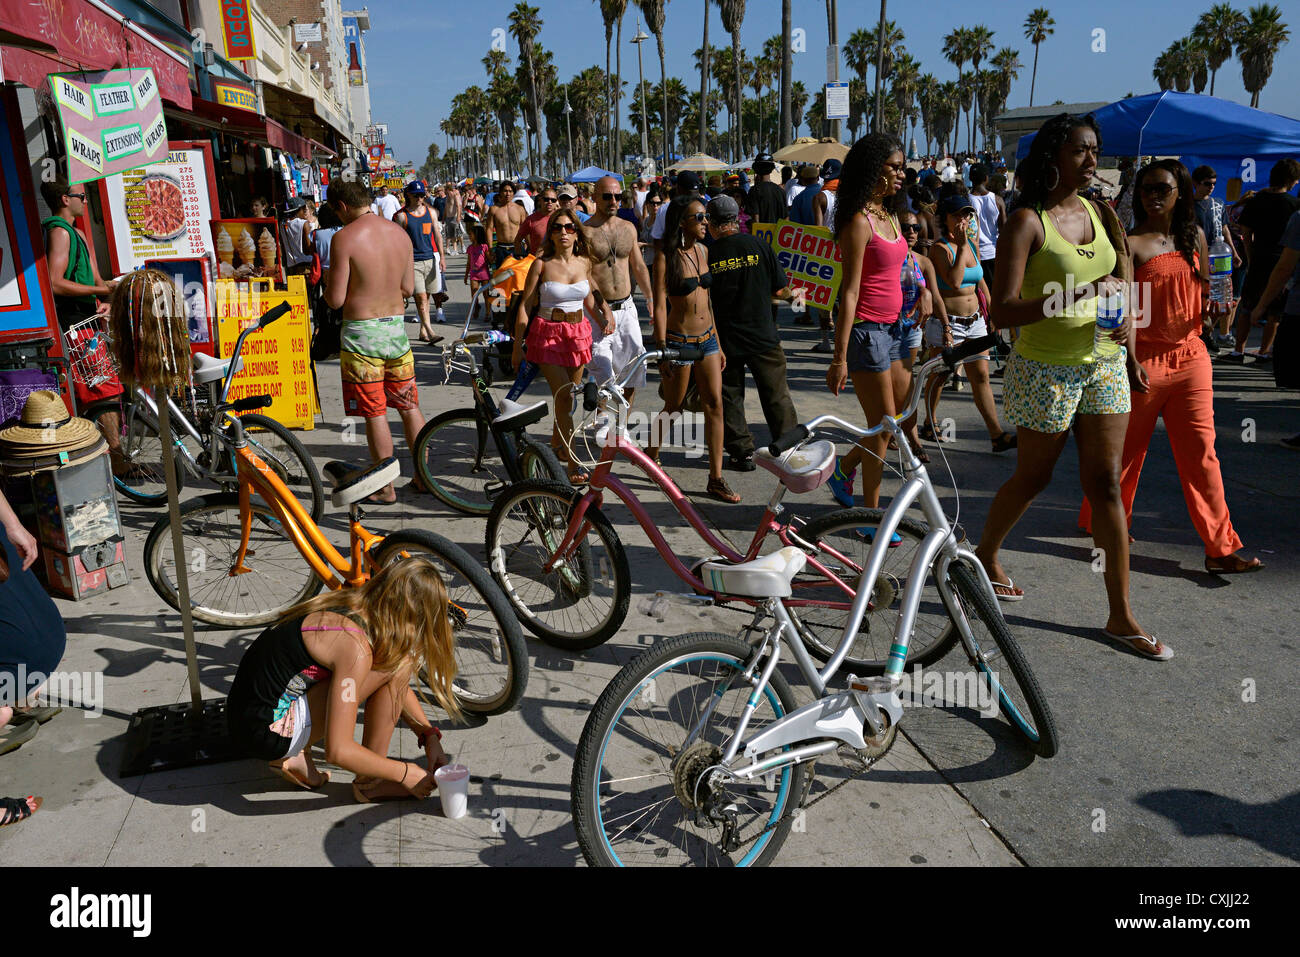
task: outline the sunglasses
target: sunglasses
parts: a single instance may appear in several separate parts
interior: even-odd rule
[[[919,224],[905,224],[900,225],[903,232],[908,233],[914,232],[918,233],[922,230]]]
[[[554,196],[541,196],[541,201],[545,203],[558,203],[558,198]]]
[[[577,226],[572,223],[557,223],[550,228],[550,233],[555,234],[562,232],[566,232],[572,234],[576,234],[577,230]]]
[[[619,193],[615,193],[608,192],[600,194],[601,198],[607,201],[612,200],[621,200],[623,194]]]
[[[72,193],[64,194],[69,198],[73,198],[84,201],[87,195],[83,192],[84,193]]]
[[[685,217],[689,220],[692,219],[696,222],[702,223],[707,221],[707,214],[702,212]]]
[[[1144,184],[1142,187],[1143,194],[1159,197],[1163,197],[1168,195],[1176,189],[1168,184],[1154,183],[1152,184]]]

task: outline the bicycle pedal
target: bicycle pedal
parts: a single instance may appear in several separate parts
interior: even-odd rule
[[[484,488],[484,494],[489,501],[493,501],[508,487],[508,483],[499,481],[485,483]]]

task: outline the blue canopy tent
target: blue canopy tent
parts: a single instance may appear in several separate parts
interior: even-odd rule
[[[622,179],[619,175],[602,169],[596,166],[589,166],[575,172],[569,177],[569,181],[573,183],[593,183],[607,176],[611,176],[617,179]]]
[[[1268,174],[1274,162],[1286,157],[1300,157],[1300,121],[1210,96],[1166,91],[1117,101],[1092,112],[1102,130],[1102,153],[1111,156],[1178,156],[1189,169],[1208,164],[1218,172],[1215,196],[1223,199],[1228,179],[1242,178],[1244,190],[1259,189],[1268,183]],[[1035,133],[1020,138],[1016,153],[1017,162],[1027,156]]]

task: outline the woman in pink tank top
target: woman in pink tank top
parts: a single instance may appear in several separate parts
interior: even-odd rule
[[[886,134],[871,134],[859,140],[852,148],[842,167],[834,227],[844,264],[833,357],[827,373],[827,385],[837,396],[850,376],[869,428],[895,412],[895,394],[910,375],[902,360],[904,332],[898,322],[903,300],[899,273],[909,250],[896,216],[886,211],[885,204],[904,184],[905,162],[900,142]],[[853,505],[853,485],[858,463],[863,463],[863,505],[877,507],[881,474],[888,436],[881,436],[853,449],[837,463],[836,471],[828,484],[837,500],[846,507]]]

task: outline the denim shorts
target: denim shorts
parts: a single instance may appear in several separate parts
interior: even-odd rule
[[[686,345],[696,346],[703,349],[703,359],[721,352],[720,344],[715,327],[711,327],[709,331],[702,336],[687,336],[683,333],[668,331],[665,337],[666,347],[678,349]],[[693,363],[681,362],[666,363],[672,367],[687,366]]]
[[[898,321],[885,324],[864,319],[853,324],[847,357],[848,371],[888,372],[892,362],[902,359],[907,333]]]

